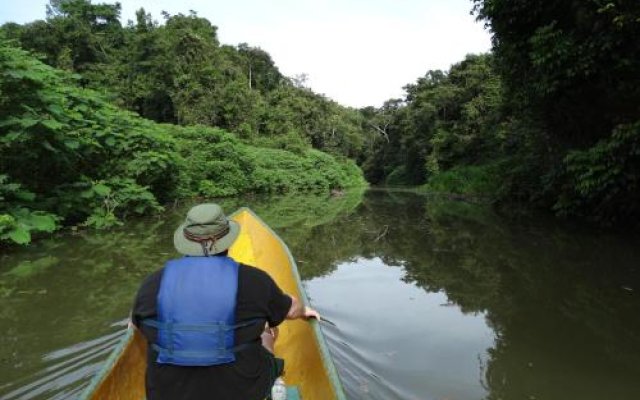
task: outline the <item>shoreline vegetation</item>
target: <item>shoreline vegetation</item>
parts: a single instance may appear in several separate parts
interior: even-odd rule
[[[97,92],[74,85],[75,77],[68,73],[47,66],[25,52],[3,42],[0,46],[0,62],[3,68],[3,92],[11,95],[11,101],[2,102],[2,109],[10,111],[0,124],[9,132],[2,137],[2,174],[0,178],[0,240],[22,244],[30,243],[32,233],[52,232],[60,227],[69,225],[102,229],[122,224],[122,220],[132,215],[142,215],[163,210],[162,204],[178,199],[224,197],[248,193],[283,193],[301,191],[326,191],[366,185],[361,172],[353,161],[309,148],[293,151],[277,148],[260,148],[244,142],[224,129],[202,126],[181,126],[156,123],[115,107]]]
[[[138,10],[135,21],[120,22],[121,5],[94,3],[90,0],[50,0],[46,19],[24,24],[6,23],[0,27],[0,244],[28,244],[32,234],[48,234],[65,225],[107,229],[133,216],[157,212],[175,199],[227,197],[247,193],[278,193],[316,191],[339,194],[343,188],[368,185],[417,186],[424,192],[441,193],[455,199],[484,199],[493,204],[517,203],[544,210],[564,219],[587,221],[601,227],[640,227],[640,60],[640,5],[617,0],[572,2],[549,0],[523,8],[502,0],[469,0],[473,13],[493,32],[494,46],[490,54],[469,55],[446,71],[432,70],[404,87],[406,95],[377,107],[347,108],[306,87],[306,76],[284,77],[266,51],[244,43],[234,46],[219,43],[216,25],[194,13],[173,15],[164,12],[160,23],[143,9]]]

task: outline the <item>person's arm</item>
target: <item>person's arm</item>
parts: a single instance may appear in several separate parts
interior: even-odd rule
[[[319,321],[321,318],[320,314],[315,310],[309,307],[304,306],[295,296],[288,295],[291,299],[291,306],[287,314],[286,319],[292,320],[302,318],[308,319],[309,318],[314,318]]]
[[[286,319],[290,320],[302,318],[313,318],[320,319],[320,313],[306,306],[295,297],[284,293],[267,273],[252,267],[252,271],[258,271],[258,276],[262,277],[269,286],[269,297],[267,319],[269,327],[276,327]]]
[[[133,325],[137,328],[142,330],[142,320],[146,318],[152,318],[156,316],[157,310],[157,294],[159,289],[163,268],[146,277],[143,281],[135,297],[130,315],[130,319],[129,326]]]

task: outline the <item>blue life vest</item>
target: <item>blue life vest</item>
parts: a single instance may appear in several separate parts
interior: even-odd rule
[[[234,339],[235,329],[259,322],[254,320],[236,325],[235,314],[239,264],[232,259],[224,256],[213,257],[185,257],[167,262],[164,269],[157,298],[158,319],[144,319],[143,324],[157,328],[157,342],[151,346],[158,352],[157,363],[185,366],[208,366],[235,362],[235,352],[241,346],[235,346]]]

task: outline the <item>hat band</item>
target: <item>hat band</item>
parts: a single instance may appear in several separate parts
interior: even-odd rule
[[[194,242],[211,241],[216,241],[222,238],[228,234],[230,230],[228,224],[223,230],[215,234],[205,235],[200,235],[189,232],[187,227],[183,228],[183,233],[186,239]]]
[[[215,234],[207,235],[200,235],[194,234],[188,231],[186,226],[183,230],[183,234],[186,239],[190,241],[200,243],[202,247],[204,255],[207,256],[209,255],[209,251],[214,247],[216,242],[221,239],[229,233],[230,227],[227,225],[223,230]]]

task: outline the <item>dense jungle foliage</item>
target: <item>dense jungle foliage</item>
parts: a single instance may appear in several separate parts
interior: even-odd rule
[[[163,203],[176,198],[199,196],[227,196],[245,192],[283,192],[301,190],[325,190],[362,185],[363,181],[360,171],[354,162],[301,146],[294,152],[277,148],[259,148],[244,142],[223,129],[203,126],[184,127],[157,123],[116,107],[100,93],[76,85],[82,77],[47,66],[24,51],[2,41],[0,45],[0,105],[2,134],[0,145],[0,239],[22,244],[30,241],[32,232],[51,232],[62,224],[88,226],[100,228],[119,224],[128,215],[143,214],[161,209]]]
[[[370,108],[363,110],[368,125],[379,133],[363,164],[368,181],[423,185],[432,191],[488,195],[495,200],[528,202],[551,210],[561,216],[591,220],[601,225],[628,224],[637,227],[640,215],[640,44],[640,2],[629,0],[591,0],[579,1],[545,0],[514,2],[503,0],[473,0],[475,15],[493,32],[493,51],[491,55],[469,56],[446,72],[430,71],[415,83],[406,86],[406,98],[388,101],[380,110]]]
[[[94,4],[89,0],[50,0],[46,19],[25,24],[6,23],[0,29],[0,241],[29,242],[30,232],[51,231],[64,224],[102,227],[117,224],[127,215],[151,212],[172,199],[195,196],[231,196],[239,193],[339,188],[363,183],[355,160],[371,184],[424,185],[424,190],[487,198],[500,203],[518,201],[551,210],[560,216],[592,220],[603,225],[638,224],[640,209],[640,51],[640,2],[629,0],[538,0],[524,4],[498,0],[470,0],[470,9],[493,33],[493,53],[469,56],[446,71],[430,71],[406,88],[405,98],[388,100],[382,107],[346,108],[304,86],[304,77],[283,77],[267,52],[246,44],[220,45],[216,25],[194,13],[163,16],[161,24],[140,8],[134,21],[120,22],[120,4]]]

